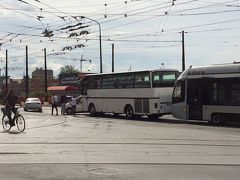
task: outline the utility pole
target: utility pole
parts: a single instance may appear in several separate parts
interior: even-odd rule
[[[184,33],[186,32],[182,31],[182,71],[186,70],[185,69],[185,48],[184,37]]]
[[[28,46],[26,46],[26,98],[30,97],[29,96],[29,82],[28,69]]]
[[[6,78],[5,76],[6,83],[5,90],[7,95],[8,89],[8,50],[6,50],[6,67],[5,72]]]
[[[114,44],[112,44],[112,72],[114,72]]]
[[[45,73],[45,93],[47,97],[47,65],[46,52],[46,48],[44,48],[44,59]],[[46,100],[46,99],[45,98],[45,100]]]

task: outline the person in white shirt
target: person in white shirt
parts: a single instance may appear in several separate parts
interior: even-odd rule
[[[77,99],[75,95],[71,100],[71,103],[73,112],[71,113],[75,114],[76,107],[77,103]]]
[[[54,93],[52,96],[52,114],[53,116],[53,112],[54,108],[56,111],[56,115],[58,115],[58,111],[57,107],[58,103],[58,95],[57,97]]]

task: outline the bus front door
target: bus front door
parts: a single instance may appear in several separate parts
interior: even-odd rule
[[[188,89],[187,90],[187,95],[188,111],[188,115],[189,115],[188,119],[193,120],[202,120],[203,113],[202,102],[202,86],[201,79],[190,79],[189,81],[188,79],[187,85]]]

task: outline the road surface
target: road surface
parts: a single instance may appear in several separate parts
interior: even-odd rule
[[[9,132],[5,132],[1,129],[0,150],[0,179],[8,180],[13,179],[25,180],[28,179],[39,179],[43,180],[52,179],[82,179],[103,180],[107,179],[122,180],[122,179],[133,180],[166,180],[196,180],[208,179],[215,180],[238,180],[240,175],[240,126],[232,126],[216,127],[210,126],[205,122],[191,122],[176,120],[169,115],[154,121],[150,121],[145,118],[140,118],[136,120],[128,120],[123,117],[116,118],[112,116],[98,117],[91,117],[87,114],[80,114],[73,116],[62,115],[56,116],[50,114],[50,108],[44,106],[43,113],[29,112],[21,112],[25,118],[27,123],[26,131],[20,134],[15,127]]]

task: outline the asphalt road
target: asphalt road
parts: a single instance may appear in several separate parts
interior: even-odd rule
[[[26,131],[20,134],[15,127],[9,132],[1,131],[0,146],[0,179],[7,180],[17,179],[21,180],[32,179],[87,179],[100,180],[111,179],[120,180],[125,179],[130,180],[134,179],[139,180],[166,180],[184,180],[189,179],[200,180],[204,179],[219,180],[225,179],[232,180],[239,180],[240,172],[240,125],[228,125],[221,127],[216,127],[210,126],[205,122],[191,122],[175,120],[170,116],[165,116],[158,120],[150,121],[145,118],[140,118],[136,120],[128,120],[123,117],[116,118],[112,116],[96,117],[90,117],[86,114],[79,114],[75,116],[60,115],[58,116],[50,114],[50,108],[44,108],[43,113],[29,112],[21,112],[25,118],[27,123]]]

